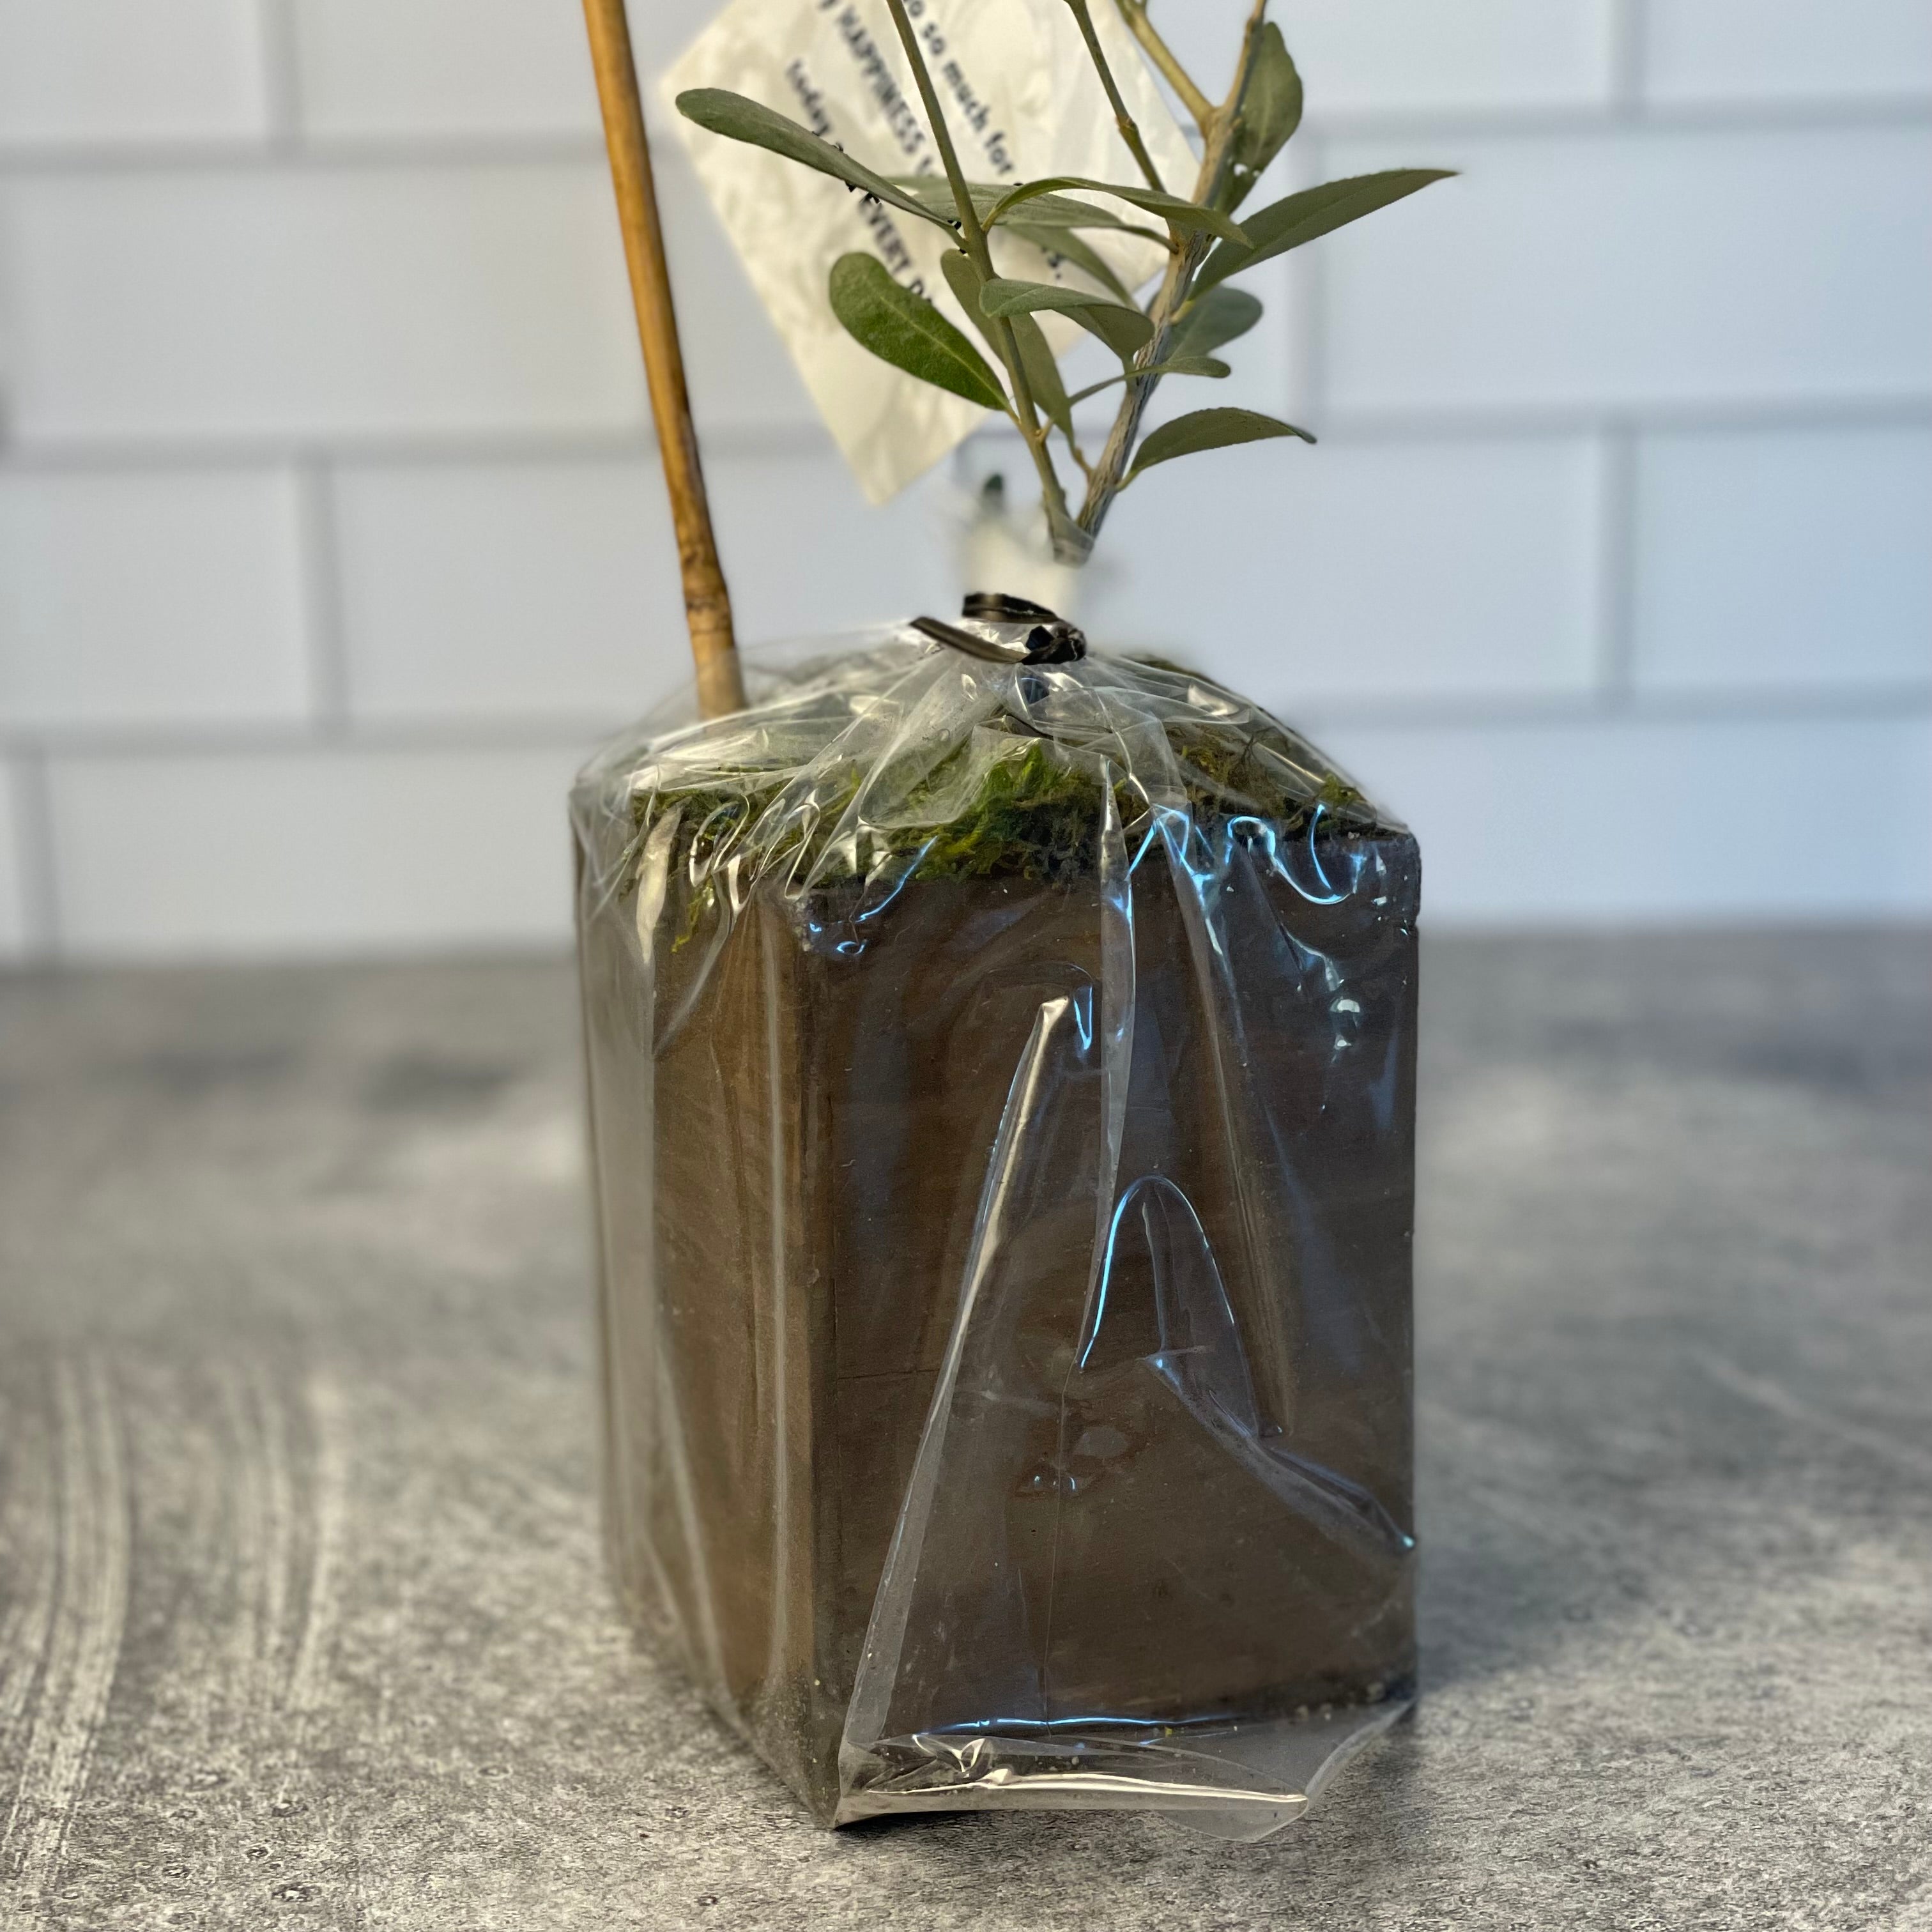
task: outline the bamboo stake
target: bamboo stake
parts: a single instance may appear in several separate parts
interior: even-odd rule
[[[711,718],[743,708],[746,700],[736,646],[728,592],[718,560],[689,403],[624,0],[583,0],[653,416],[676,532],[700,712]]]

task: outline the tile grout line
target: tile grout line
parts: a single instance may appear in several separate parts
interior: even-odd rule
[[[326,437],[280,434],[15,441],[0,456],[0,473],[77,473],[117,470],[146,471],[300,463],[308,458],[326,464],[463,468],[473,464],[632,463],[650,459],[655,444],[641,428],[608,430],[479,430],[472,433],[400,432]],[[1657,431],[1705,430],[1767,434],[1816,429],[1932,428],[1932,393],[1883,395],[1538,404],[1344,406],[1330,434],[1359,441],[1531,439],[1597,436],[1612,426]],[[703,430],[708,452],[722,461],[836,456],[836,450],[817,425],[777,424],[766,427],[715,425]],[[1304,368],[1298,356],[1294,376],[1318,388],[1326,370]],[[1297,271],[1306,278],[1320,257],[1312,250]],[[1299,326],[1304,297],[1297,295],[1291,307]],[[1305,326],[1318,333],[1318,314]]]
[[[1595,637],[1594,689],[1598,704],[1606,712],[1630,710],[1636,695],[1634,616],[1636,568],[1636,432],[1628,423],[1611,422],[1605,425],[1595,441],[1598,538],[1593,564],[1596,576],[1594,620]]]
[[[279,29],[266,23],[281,16],[273,0],[265,0],[264,70],[274,74],[270,111],[280,122],[266,141],[241,137],[0,144],[0,176],[259,168],[268,164],[318,168],[480,168],[600,165],[604,153],[596,132],[527,134],[513,130],[471,134],[318,136],[302,131],[297,56]],[[1932,96],[1919,93],[1654,102],[1625,97],[1624,71],[1641,59],[1641,36],[1616,32],[1612,35],[1610,62],[1616,97],[1609,104],[1420,106],[1342,112],[1310,117],[1308,135],[1329,140],[1376,141],[1438,138],[1550,139],[1623,131],[1634,134],[1768,134],[1922,126],[1932,118]],[[678,166],[674,148],[667,154],[666,173]]]
[[[58,958],[61,952],[61,922],[46,748],[31,741],[10,749],[10,784],[15,822],[15,843],[21,883],[23,953],[28,963],[44,963]]]
[[[326,455],[313,451],[296,457],[292,469],[296,492],[301,612],[308,668],[309,717],[315,736],[332,742],[346,738],[350,716],[351,685],[343,614],[340,548],[335,511],[333,467]]]
[[[479,463],[632,462],[653,456],[656,442],[641,426],[610,429],[352,432],[346,434],[213,432],[13,441],[0,454],[0,471],[143,470],[296,464],[311,456],[334,464],[461,467]],[[724,456],[753,458],[833,453],[833,447],[816,426],[780,424],[766,430],[706,430],[707,446],[721,446]]]
[[[1698,431],[1774,434],[1819,428],[1924,428],[1932,424],[1932,394],[1886,397],[1678,400],[1611,400],[1544,404],[1356,405],[1347,411],[1341,426],[1348,435],[1366,440],[1427,440],[1597,435],[1614,426],[1644,431]]]
[[[268,123],[267,133],[268,159],[280,160],[302,154],[304,148],[300,73],[293,20],[288,0],[254,0]]]
[[[271,123],[260,135],[203,136],[176,140],[75,141],[0,146],[0,178],[254,172],[280,168],[291,171],[446,170],[595,166],[604,153],[596,136],[532,134],[316,136],[278,123],[299,109],[299,100],[282,105],[284,82],[264,82]],[[283,57],[268,56],[271,36],[265,33],[263,72],[274,72]]]
[[[1717,686],[1684,690],[1648,688],[1613,712],[1603,709],[1593,694],[1412,693],[1399,698],[1310,697],[1297,710],[1310,719],[1406,729],[1482,729],[1612,724],[1620,726],[1802,723],[1822,718],[1862,722],[1932,720],[1932,680],[1856,686],[1808,685],[1790,688]],[[616,709],[600,716],[440,715],[352,719],[341,735],[322,747],[312,730],[266,723],[222,727],[64,728],[44,738],[0,734],[0,756],[17,758],[213,758],[291,754],[320,749],[389,754],[586,751],[629,722],[629,715]]]
[[[1614,0],[1610,23],[1610,76],[1612,118],[1620,124],[1628,124],[1647,118],[1645,111],[1649,36],[1647,0]]]

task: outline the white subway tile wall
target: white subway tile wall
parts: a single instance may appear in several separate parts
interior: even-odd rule
[[[1634,671],[1640,688],[1693,690],[1899,688],[1925,679],[1932,634],[1932,428],[1885,425],[1846,428],[1754,428],[1656,434],[1638,446],[1636,550],[1642,560],[1634,613]]]
[[[1458,166],[1464,176],[1274,269],[1266,333],[1245,346],[1240,400],[1291,413],[1323,438],[1157,470],[1120,503],[1083,614],[1105,637],[1187,656],[1308,724],[1419,830],[1437,923],[1927,916],[1932,903],[1932,7],[1899,0],[1279,0],[1311,95],[1290,184],[1404,161]],[[682,674],[680,602],[574,5],[518,0],[0,0],[0,958],[260,955],[556,944],[568,925],[562,793],[580,752]],[[951,523],[964,483],[1004,459],[994,438],[883,512],[863,506],[665,130],[657,146],[695,400],[742,634],[754,641],[944,607],[958,587]],[[655,0],[633,10],[643,59],[660,68],[714,11],[711,0]],[[1238,22],[1238,0],[1169,8],[1210,73]]]
[[[8,728],[224,725],[272,721],[298,725],[308,717],[310,694],[297,481],[287,468],[13,468],[0,470],[0,721]]]
[[[130,146],[182,140],[206,142],[260,141],[270,130],[271,114],[262,16],[255,0],[0,0],[0,148],[22,152],[71,145]]]
[[[554,942],[567,928],[571,872],[561,801],[577,760],[567,748],[311,747],[238,752],[204,747],[191,752],[56,755],[47,771],[48,808],[62,930],[80,956],[232,955],[406,948],[518,946]]]
[[[1925,917],[1932,851],[1932,741],[1921,718],[1646,716],[1600,719],[1486,722],[1403,730],[1370,724],[1342,726],[1325,734],[1338,758],[1373,790],[1399,797],[1424,843],[1426,899],[1444,902],[1468,920],[1532,925],[1568,921],[1668,921],[1698,926],[1734,920]]]
[[[292,24],[300,128],[315,137],[388,137],[404,140],[454,136],[584,135],[596,131],[597,111],[581,18],[576,8],[522,0],[286,0]]]
[[[896,620],[956,596],[950,563],[948,507],[952,494],[942,476],[878,510],[869,508],[842,458],[827,446],[758,457],[730,455],[711,465],[709,474],[722,554],[740,626],[747,637],[766,640]],[[686,648],[680,628],[673,633],[673,649]]]
[[[1754,103],[1785,99],[1815,100],[1838,97],[1911,98],[1932,88],[1932,10],[1922,0],[1648,0],[1642,26],[1641,56],[1646,91],[1658,101]]]
[[[1334,140],[1327,145],[1330,172],[1341,177],[1423,160],[1460,169],[1463,175],[1334,237],[1324,246],[1324,350],[1328,400],[1337,411],[1595,410],[1923,399],[1932,365],[1932,128],[1919,117],[1898,125],[1660,129]]]
[[[0,227],[8,250],[6,385],[14,436],[36,448],[88,443],[394,438],[633,430],[644,421],[644,392],[621,262],[614,250],[608,185],[593,157],[566,163],[402,165],[263,158],[260,165],[20,172],[0,187]]]
[[[1614,0],[1282,0],[1277,14],[1306,85],[1310,111],[1317,124],[1354,113],[1454,108],[1484,112],[1508,108],[1602,106],[1613,87],[1618,21]],[[1228,41],[1225,20],[1203,18],[1194,26],[1195,38],[1209,30],[1221,48]],[[1204,16],[1225,10],[1202,8]]]
[[[646,653],[656,682],[677,674],[681,616],[675,547],[651,458],[623,455],[562,460],[342,464],[334,478],[334,526],[341,586],[340,612],[349,714],[360,721],[486,719],[594,724],[622,715],[644,686]]]
[[[1598,580],[1601,462],[1588,437],[1334,439],[1313,451],[1251,445],[1194,467],[1154,471],[1120,500],[1108,533],[1128,565],[1115,571],[1101,552],[1089,616],[1100,633],[1189,658],[1226,681],[1252,683],[1258,669],[1296,706],[1404,699],[1515,700],[1561,696],[1587,702],[1596,684],[1600,597]],[[1226,565],[1193,575],[1188,560],[1219,556]]]
[[[1490,112],[1528,106],[1604,105],[1611,94],[1621,26],[1618,0],[1276,0],[1272,9],[1305,80],[1310,124],[1321,124],[1340,117],[1450,109]],[[1217,0],[1168,7],[1162,30],[1192,75],[1218,97],[1230,80],[1240,19],[1245,12]]]

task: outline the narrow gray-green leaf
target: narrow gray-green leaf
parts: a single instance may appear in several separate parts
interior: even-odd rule
[[[1006,232],[1017,238],[1030,243],[1048,256],[1062,258],[1099,283],[1124,305],[1134,306],[1133,294],[1099,252],[1070,230],[1016,221],[1004,224]]]
[[[1056,285],[997,278],[986,284],[980,296],[982,311],[992,316],[1050,310],[1066,314],[1100,338],[1126,361],[1153,338],[1153,325],[1141,311],[1084,291]]]
[[[972,261],[961,249],[947,250],[941,258],[941,271],[951,290],[978,331],[991,344],[994,340],[988,320],[980,308],[980,295],[985,282]]]
[[[1077,403],[1114,386],[1137,377],[1156,377],[1169,375],[1188,376],[1216,379],[1226,377],[1231,374],[1230,364],[1212,357],[1186,356],[1172,358],[1143,368],[1132,368],[1088,386],[1074,393],[1069,400]]]
[[[1013,328],[1022,364],[1033,397],[1050,421],[1060,428],[1070,446],[1075,441],[1070,400],[1064,388],[1054,356],[1038,322],[1032,315],[1022,313],[1007,318]]]
[[[1233,407],[1216,407],[1193,412],[1167,423],[1150,433],[1142,443],[1123,487],[1153,466],[1190,453],[1270,438],[1294,437],[1312,443],[1316,439],[1304,430],[1258,412]]]
[[[1070,196],[1048,193],[1030,198],[1023,203],[1024,220],[1028,225],[1061,230],[1096,229],[1118,231],[1152,240],[1160,245],[1166,245],[1166,238],[1155,230],[1131,222],[1113,211]],[[1006,225],[1009,218],[1003,212],[1000,217],[1000,225]]]
[[[1047,192],[1027,202],[1026,220],[1032,226],[1055,228],[1076,227],[1118,229],[1142,234],[1150,232],[1132,226],[1123,216],[1108,209],[1066,196]],[[956,213],[956,203],[950,187],[943,178],[931,176],[892,176],[893,185],[918,200],[929,213],[950,220]],[[1011,190],[992,184],[968,183],[968,190],[977,213],[985,222]]]
[[[1178,355],[1210,355],[1254,328],[1264,310],[1262,302],[1246,290],[1219,285],[1190,301],[1169,338],[1169,352]]]
[[[707,130],[758,146],[838,179],[903,211],[951,229],[957,227],[956,212],[927,206],[803,126],[747,97],[727,90],[701,88],[680,93],[675,104],[681,114]]]
[[[1030,391],[1036,404],[1071,443],[1073,436],[1070,406],[1053,354],[1038,326],[1030,316],[1022,313],[1008,318]],[[981,308],[980,296],[984,284],[976,267],[963,252],[954,248],[942,256],[941,268],[950,286],[969,317],[998,355],[999,346],[992,320]]]
[[[1292,195],[1246,218],[1246,246],[1222,242],[1210,252],[1196,280],[1196,290],[1209,288],[1231,275],[1312,241],[1450,176],[1454,170],[1409,169],[1392,170],[1334,182]]]
[[[1255,64],[1242,100],[1234,148],[1234,158],[1239,165],[1257,174],[1264,170],[1299,127],[1303,112],[1304,93],[1300,77],[1286,48],[1279,26],[1270,20],[1262,28]]]
[[[848,332],[870,352],[908,374],[989,410],[1006,410],[1006,398],[991,368],[967,338],[927,301],[899,285],[876,256],[856,250],[839,257],[830,274],[830,296],[834,314]]]
[[[989,225],[1006,218],[1015,208],[1028,206],[1060,190],[1078,190],[1108,195],[1154,214],[1179,232],[1213,233],[1228,243],[1245,245],[1249,240],[1243,229],[1222,212],[1149,188],[1108,183],[1082,177],[1049,177],[1009,190],[986,217]]]

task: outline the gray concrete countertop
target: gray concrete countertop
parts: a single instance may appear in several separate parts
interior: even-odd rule
[[[1420,1286],[1425,1699],[1418,1714],[1345,1772],[1311,1819],[1262,1848],[1228,1847],[1132,1815],[970,1816],[820,1832],[615,1620],[599,1569],[572,982],[562,965],[103,974],[0,981],[0,1878],[23,1924],[72,1928],[1932,1928],[1932,937],[1824,934],[1432,944],[1427,953]]]

